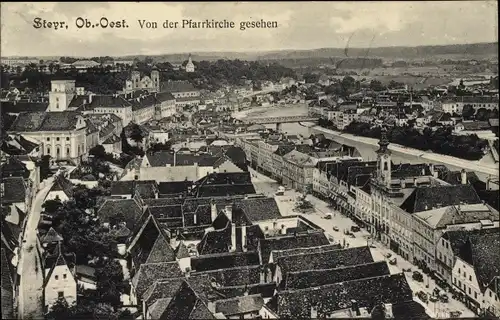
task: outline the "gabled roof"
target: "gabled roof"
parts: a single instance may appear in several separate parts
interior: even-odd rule
[[[167,298],[171,299],[175,294],[180,287],[185,278],[183,277],[176,277],[178,278],[159,279],[155,280],[155,281],[144,293],[142,298],[147,307],[154,303],[157,299]]]
[[[417,217],[434,229],[444,229],[450,225],[456,225],[472,223],[476,223],[482,220],[499,221],[500,219],[498,211],[482,203],[480,204],[464,205],[443,207],[441,208],[425,211],[415,213],[416,218]]]
[[[277,312],[279,317],[310,318],[311,314],[311,308],[315,307],[319,318],[325,317],[335,311],[351,307],[354,300],[359,307],[366,307],[371,311],[377,302],[397,304],[398,303],[413,301],[413,293],[403,273],[343,282],[316,287],[303,289],[282,291],[277,293]]]
[[[270,256],[271,252],[277,250],[288,250],[302,248],[306,248],[322,246],[328,245],[329,241],[323,232],[313,232],[315,233],[302,234],[272,238],[261,239],[259,240],[260,244],[261,257],[263,263],[268,263]],[[276,258],[273,257],[275,262]]]
[[[152,263],[171,262],[175,261],[176,256],[174,251],[170,245],[164,237],[158,236],[149,254],[145,263]]]
[[[179,267],[178,262],[172,262],[148,263],[141,264],[137,272],[132,279],[131,283],[134,288],[136,296],[141,299],[146,290],[158,279],[175,278],[181,277],[183,275]]]
[[[478,230],[464,230],[448,231],[442,236],[449,241],[452,249],[455,254],[474,268],[480,286],[483,291],[496,277],[500,276],[500,253],[498,249],[500,246],[500,231],[497,227]]]
[[[53,227],[50,227],[49,231],[46,233],[41,242],[44,243],[52,243],[56,242],[63,241],[63,238],[57,233]]]
[[[1,145],[1,150],[10,155],[26,155],[33,151],[36,148],[40,145],[27,139],[20,135],[8,135],[4,140]]]
[[[282,275],[286,275],[289,272],[295,272],[299,271],[338,268],[345,266],[349,266],[374,262],[369,247],[356,247],[354,248],[342,249],[310,254],[302,254],[278,258],[276,263],[281,269]]]
[[[69,197],[70,199],[73,195],[73,187],[74,187],[70,180],[67,179],[61,176],[60,176],[56,178],[54,183],[49,192],[63,191],[65,195]]]
[[[193,166],[195,162],[200,166],[208,166],[213,167],[219,158],[206,155],[199,155],[178,153],[174,156],[174,152],[164,151],[162,152],[157,152],[150,154],[146,154],[145,158],[146,157],[151,167],[164,167],[168,164],[172,166]]]
[[[151,315],[151,319],[159,319],[163,313],[164,313],[168,306],[172,298],[160,298],[150,305],[147,312]]]
[[[186,246],[184,243],[184,241],[180,241],[179,245],[176,247],[174,251],[176,259],[181,259],[190,257],[188,248]]]
[[[160,182],[158,186],[159,193],[163,195],[169,195],[184,194],[188,192],[188,188],[190,187],[195,183],[192,181],[174,181],[170,182]]]
[[[51,279],[52,274],[57,266],[67,266],[70,270],[75,267],[75,263],[76,259],[75,255],[70,253],[64,253],[61,247],[61,243],[57,244],[54,254],[50,255],[45,258],[45,269],[50,269],[45,278],[44,287],[48,284]],[[72,280],[76,281],[73,276],[71,273]]]
[[[282,282],[283,284],[283,290],[303,289],[342,282],[387,275],[391,274],[387,262],[385,260],[376,262],[331,269],[314,270],[310,270],[295,272],[289,272],[286,277],[286,280]]]
[[[201,274],[207,275],[211,280],[215,280],[216,284],[222,286],[238,286],[251,284],[260,283],[261,265],[252,265],[250,266],[242,266],[238,267],[221,269],[198,272],[191,273],[194,276]]]
[[[433,209],[452,205],[469,204],[477,204],[482,202],[474,189],[471,185],[442,185],[438,186],[422,186],[415,188],[405,201],[399,207],[409,213],[414,213]]]
[[[250,198],[246,199],[242,199],[235,201],[235,205],[238,209],[242,210],[246,218],[251,222],[256,222],[266,220],[277,219],[282,217],[278,206],[274,198]]]
[[[180,287],[164,312],[161,316],[160,320],[194,319],[216,319],[208,309],[204,302],[200,298],[187,281],[183,281]]]
[[[249,313],[254,313],[260,311],[260,310],[264,304],[264,300],[260,294],[250,295],[233,298],[216,301],[215,306],[215,311],[223,314],[227,316],[241,315]]]
[[[193,271],[199,271],[197,272],[208,271],[218,269],[231,268],[238,267],[255,265],[259,265],[259,256],[257,252],[234,252],[230,253],[225,253],[205,255],[191,258],[191,266]]]

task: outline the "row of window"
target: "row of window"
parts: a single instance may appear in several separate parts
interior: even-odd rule
[[[46,141],[51,141],[50,137],[48,137],[47,136]],[[60,141],[60,137],[56,137],[56,141]],[[66,137],[66,141],[69,141],[71,139],[68,137]]]

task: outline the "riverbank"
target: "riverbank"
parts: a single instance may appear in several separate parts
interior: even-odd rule
[[[489,176],[499,178],[499,173],[498,166],[491,164],[480,163],[480,161],[472,161],[458,158],[410,148],[391,143],[388,148],[392,151],[392,157],[394,162],[427,163],[443,164],[452,170],[458,170],[465,169],[469,171],[474,171],[482,181],[486,181]],[[355,147],[359,150],[364,160],[372,160],[376,159],[376,150],[379,148],[377,139],[357,136],[332,130],[317,126],[311,128],[312,133],[324,133],[326,137],[334,140],[340,143]]]

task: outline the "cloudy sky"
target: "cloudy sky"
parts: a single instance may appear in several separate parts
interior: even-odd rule
[[[306,49],[332,47],[344,47],[349,40],[350,47],[409,46],[455,44],[497,41],[497,1],[420,1],[414,2],[279,2],[187,3],[102,2],[18,3],[10,2],[1,4],[1,56],[87,56],[178,53],[208,51],[262,51],[286,49]],[[198,29],[141,29],[137,21],[143,19],[161,23],[166,20],[171,21],[217,19],[227,19],[236,22],[236,28],[230,30]],[[75,26],[75,21],[80,16],[94,22],[105,16],[109,21],[126,19],[129,29],[104,29],[100,28],[80,29]],[[239,21],[261,20],[277,21],[279,28],[239,31]],[[38,17],[50,21],[64,21],[69,25],[68,29],[35,29],[32,22]]]

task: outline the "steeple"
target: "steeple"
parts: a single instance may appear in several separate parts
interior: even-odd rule
[[[387,137],[387,130],[385,126],[381,128],[381,137],[378,143],[380,147],[379,148],[377,151],[378,154],[386,154],[391,152],[388,149],[389,141]]]

